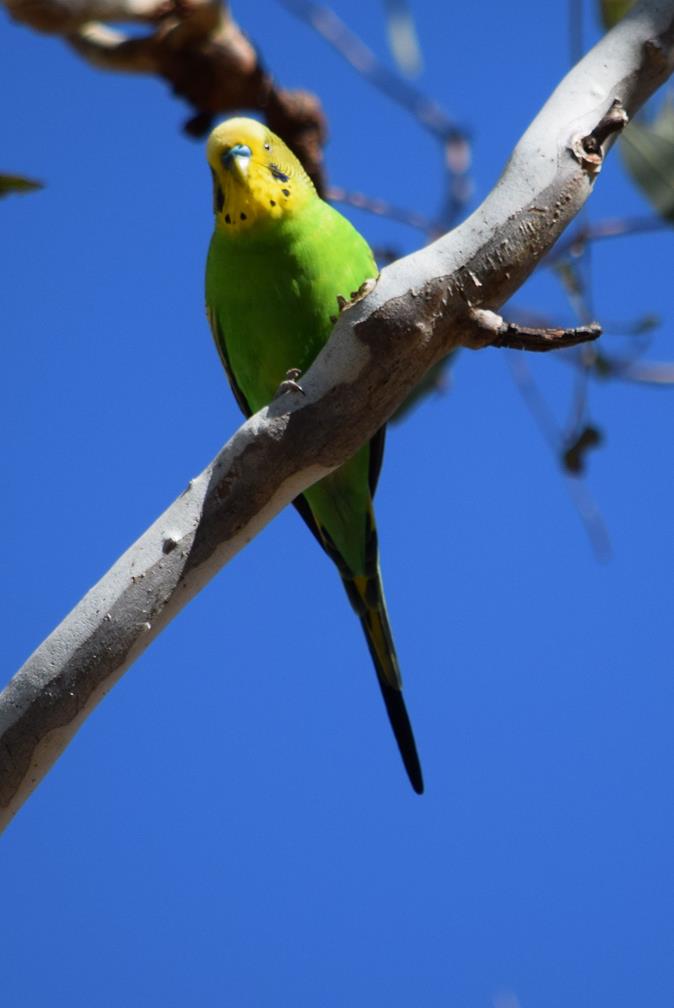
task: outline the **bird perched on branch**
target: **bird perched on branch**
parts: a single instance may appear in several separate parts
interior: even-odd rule
[[[217,126],[208,139],[207,155],[213,179],[215,225],[206,266],[206,303],[214,339],[238,404],[247,417],[269,403],[290,372],[307,370],[329,337],[337,313],[349,299],[377,276],[377,266],[366,242],[345,218],[321,199],[299,161],[282,140],[257,121],[237,117]],[[293,503],[327,555],[337,567],[348,596],[364,630],[386,708],[412,787],[418,794],[423,792],[422,775],[413,735],[401,690],[401,678],[386,609],[380,572],[376,529],[372,503],[383,456],[384,428],[348,462],[304,492]]]

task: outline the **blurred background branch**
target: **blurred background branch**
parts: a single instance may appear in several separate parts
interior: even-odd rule
[[[444,198],[433,218],[373,195],[367,195],[327,183],[323,155],[328,128],[319,98],[308,90],[285,90],[275,81],[261,55],[232,16],[228,4],[198,0],[5,0],[10,16],[37,30],[60,35],[88,62],[102,70],[148,74],[162,79],[194,109],[184,128],[194,137],[206,134],[216,117],[245,110],[257,112],[297,152],[321,193],[331,200],[410,226],[430,242],[450,228],[464,211],[472,194],[470,133],[408,78],[419,74],[424,61],[411,6],[404,0],[389,0],[383,5],[389,43],[399,73],[387,66],[331,7],[308,0],[280,0],[280,4],[320,36],[371,86],[399,106],[438,142],[444,177]],[[647,114],[629,127],[621,144],[628,170],[658,212],[654,216],[590,221],[587,209],[572,233],[562,239],[544,261],[561,284],[576,323],[586,325],[593,320],[590,248],[594,242],[670,228],[674,212],[674,115],[672,101],[664,100],[656,114]],[[587,470],[587,451],[600,443],[586,432],[598,429],[590,420],[590,380],[611,378],[666,386],[672,384],[673,363],[638,364],[633,356],[641,351],[635,346],[628,355],[614,355],[605,339],[601,348],[593,346],[568,354],[576,373],[567,423],[550,439],[560,466],[578,481]],[[447,374],[456,357],[452,355],[429,373],[397,418],[403,417],[426,396],[447,391],[450,385]],[[571,62],[576,62],[584,48],[583,3],[573,0],[569,4],[569,49]],[[631,5],[602,0],[598,10],[607,28],[616,23]],[[534,380],[527,363],[512,374],[531,407]],[[100,22],[137,22],[148,28],[145,35],[132,34]],[[398,257],[398,249],[378,249],[380,266]],[[541,407],[531,413],[545,435]],[[626,328],[624,322],[605,327],[610,335]],[[543,324],[552,328],[558,320],[544,318]]]

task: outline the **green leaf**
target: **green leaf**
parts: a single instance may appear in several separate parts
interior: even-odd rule
[[[0,198],[8,195],[11,193],[23,193],[38,190],[44,185],[40,182],[17,175],[7,174],[0,173]]]
[[[622,156],[628,172],[649,201],[664,219],[674,222],[674,101],[668,97],[663,103],[657,116],[650,122],[634,121],[626,129],[620,142]]]
[[[613,27],[627,12],[634,5],[634,0],[599,0],[600,18],[603,25],[607,30]]]

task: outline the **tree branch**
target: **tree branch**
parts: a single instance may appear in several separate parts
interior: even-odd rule
[[[160,77],[195,110],[183,128],[193,136],[205,136],[216,116],[251,108],[263,114],[269,127],[284,139],[300,159],[321,194],[325,189],[322,153],[327,131],[321,103],[311,92],[280,88],[262,63],[257,51],[232,17],[228,5],[217,0],[4,0],[11,17],[36,29],[62,36],[83,59],[102,70],[150,74]],[[100,21],[142,21],[150,27],[146,35],[136,36],[110,27]]]
[[[584,343],[596,340],[601,335],[602,329],[596,322],[586,326],[567,329],[553,328],[535,328],[522,326],[516,323],[506,322],[494,312],[476,309],[471,314],[478,326],[490,340],[488,345],[495,347],[541,352],[572,347]]]
[[[615,117],[616,105],[630,117],[671,72],[674,65],[674,0],[643,0],[564,79],[519,142],[499,182],[478,210],[459,227],[426,248],[385,268],[373,293],[343,311],[327,346],[302,380],[303,396],[289,390],[245,423],[207,469],[112,568],[28,660],[0,696],[0,823],[7,823],[64,748],[93,707],[185,603],[281,509],[301,491],[342,463],[390,417],[429,368],[456,346],[480,348],[494,342],[494,332],[475,311],[495,312],[522,284],[589,196],[614,132],[606,133],[607,116]]]

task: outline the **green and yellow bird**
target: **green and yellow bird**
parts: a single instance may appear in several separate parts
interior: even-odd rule
[[[326,342],[339,309],[338,297],[347,298],[379,273],[369,246],[349,222],[320,198],[300,162],[282,140],[257,121],[237,117],[218,126],[208,138],[207,155],[213,179],[215,225],[206,266],[206,304],[214,339],[238,404],[247,417],[269,403],[291,368],[306,371]],[[336,564],[350,601],[360,619],[372,657],[386,708],[413,789],[422,794],[422,775],[413,734],[401,692],[401,679],[383,594],[372,500],[382,462],[384,435],[383,427],[353,458],[295,499],[295,506],[328,556]]]

